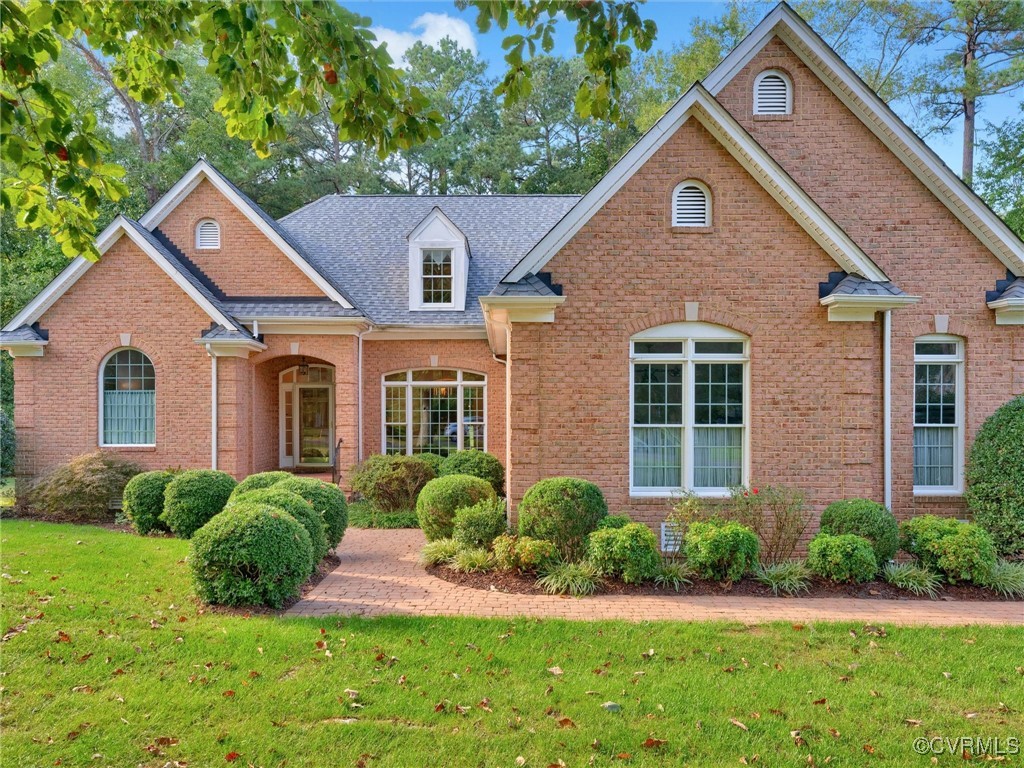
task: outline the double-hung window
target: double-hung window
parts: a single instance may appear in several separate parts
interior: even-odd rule
[[[917,338],[915,344],[913,466],[914,492],[921,495],[957,494],[962,491],[963,472],[964,378],[963,368],[964,362],[962,338],[952,336],[932,335]]]
[[[429,248],[422,250],[422,306],[432,306],[447,307],[453,305],[453,258],[452,249]]]
[[[725,495],[729,488],[746,483],[748,460],[748,341],[744,336],[719,326],[689,322],[656,327],[635,336],[631,341],[631,448],[630,487],[632,495],[666,495],[688,489],[703,495]]]

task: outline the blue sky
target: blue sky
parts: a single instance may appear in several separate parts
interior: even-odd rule
[[[503,70],[501,42],[504,33],[493,29],[486,34],[477,33],[475,22],[475,12],[471,9],[461,13],[453,2],[414,0],[399,3],[392,0],[340,1],[351,10],[371,18],[379,39],[386,40],[393,56],[419,40],[433,44],[446,36],[475,51],[490,63],[491,74],[497,77]],[[655,49],[668,50],[688,41],[691,22],[696,18],[716,18],[725,8],[723,3],[682,0],[651,0],[642,10],[643,15],[654,20],[659,26]],[[1021,93],[1006,96],[992,97],[982,103],[979,126],[985,121],[999,123],[1008,117],[1020,115]],[[960,171],[961,135],[958,130],[946,135],[928,137],[927,141],[951,168]],[[568,56],[575,54],[570,26],[566,23],[557,38],[555,53]]]

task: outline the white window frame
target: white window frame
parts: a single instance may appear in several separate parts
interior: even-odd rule
[[[198,250],[220,250],[222,243],[221,234],[221,228],[217,220],[210,218],[204,218],[197,223],[195,229],[195,248]],[[216,245],[213,246],[201,244],[200,232],[203,226],[211,224],[216,228]]]
[[[776,69],[768,69],[758,74],[754,81],[752,110],[754,115],[783,116],[788,116],[793,114],[793,93],[794,89],[792,79],[786,72]],[[758,104],[758,94],[761,83],[765,78],[771,76],[775,76],[780,78],[784,83],[786,87],[786,111],[782,113],[776,112],[760,112]]]
[[[464,450],[464,396],[466,388],[477,388],[482,389],[483,430],[481,451],[487,451],[487,435],[489,427],[488,408],[488,377],[482,371],[438,367],[428,368],[401,369],[384,373],[381,378],[381,454],[387,454],[387,393],[389,388],[405,388],[405,449],[403,453],[390,455],[416,455],[413,450],[411,415],[413,408],[413,390],[418,387],[422,388],[453,387],[457,388],[457,405],[456,450]],[[413,373],[431,370],[456,370],[456,378],[452,380],[413,381]],[[464,381],[463,377],[465,373],[484,377],[479,381]],[[388,381],[386,377],[405,373],[405,379]]]
[[[950,486],[913,486],[913,495],[922,497],[935,496],[961,496],[964,491],[965,455],[965,430],[966,402],[964,341],[963,337],[947,334],[929,334],[914,338],[914,374],[912,388],[916,382],[916,368],[918,364],[954,364],[956,368],[955,387],[956,394],[955,413],[956,423],[952,425],[918,425],[916,421],[916,390],[912,396],[912,429],[921,426],[953,426],[956,432],[954,440],[954,483]],[[956,343],[956,351],[954,355],[918,355],[917,350],[917,343]],[[913,462],[911,468],[913,476]]]
[[[157,446],[156,439],[157,426],[156,411],[156,367],[153,362],[152,357],[137,347],[127,346],[121,346],[111,351],[103,357],[99,367],[97,382],[98,406],[97,410],[98,420],[97,426],[98,430],[98,446],[102,448],[153,448]],[[144,355],[154,370],[154,441],[150,443],[106,443],[105,438],[105,430],[104,419],[105,415],[104,400],[104,388],[105,368],[110,359],[121,351],[137,351]]]
[[[712,200],[710,188],[701,181],[694,179],[687,179],[676,185],[673,190],[671,200],[671,224],[673,228],[703,228],[712,226],[713,219]],[[676,201],[678,193],[686,187],[692,187],[697,189],[704,195],[705,209],[703,223],[698,224],[686,223],[680,223],[676,218]]]
[[[434,208],[416,227],[409,235],[409,311],[465,311],[469,264],[469,246],[467,238],[449,218],[438,208]],[[428,250],[450,250],[452,261],[452,301],[447,303],[424,303],[423,298],[423,252]]]
[[[694,365],[702,363],[741,363],[743,368],[743,406],[741,484],[748,485],[750,474],[750,447],[751,443],[750,402],[751,377],[750,368],[750,341],[747,336],[722,326],[698,322],[681,322],[651,328],[631,337],[629,353],[629,497],[672,497],[688,490],[704,498],[727,498],[730,494],[729,488],[694,488],[694,448],[693,444],[695,387]],[[682,446],[683,450],[682,487],[639,487],[634,484],[634,433],[635,423],[634,394],[635,363],[682,363],[684,394],[683,403]],[[743,343],[743,354],[695,354],[695,343],[703,341],[738,341]],[[633,347],[636,341],[682,342],[683,354],[636,354]]]
[[[423,309],[454,309],[456,305],[456,258],[455,247],[450,245],[443,245],[435,247],[420,245],[419,271],[419,306]],[[447,251],[448,253],[451,274],[449,274],[451,302],[427,302],[424,298],[425,282],[428,278],[423,269],[427,251]]]

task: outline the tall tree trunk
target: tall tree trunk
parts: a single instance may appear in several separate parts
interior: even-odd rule
[[[963,60],[964,79],[963,108],[964,113],[963,130],[962,178],[968,186],[972,186],[973,179],[977,100],[977,90],[976,75],[974,68],[978,47],[976,26],[974,18],[967,18],[966,23],[966,36]]]

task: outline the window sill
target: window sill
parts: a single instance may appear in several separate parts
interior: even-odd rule
[[[154,452],[157,448],[156,444],[144,445],[139,445],[129,444],[125,445],[107,444],[98,445],[100,450],[137,452]]]
[[[936,499],[947,498],[963,498],[963,491],[956,489],[915,489],[913,491],[914,498],[932,498]]]
[[[668,228],[670,233],[675,234],[710,234],[715,231],[713,226],[671,226]]]
[[[634,500],[653,499],[666,499],[679,498],[686,492],[681,489],[675,489],[667,491],[645,491],[637,489],[630,489],[629,498]],[[730,498],[731,493],[727,490],[721,491],[693,491],[692,494],[698,498],[707,499],[725,499]]]

